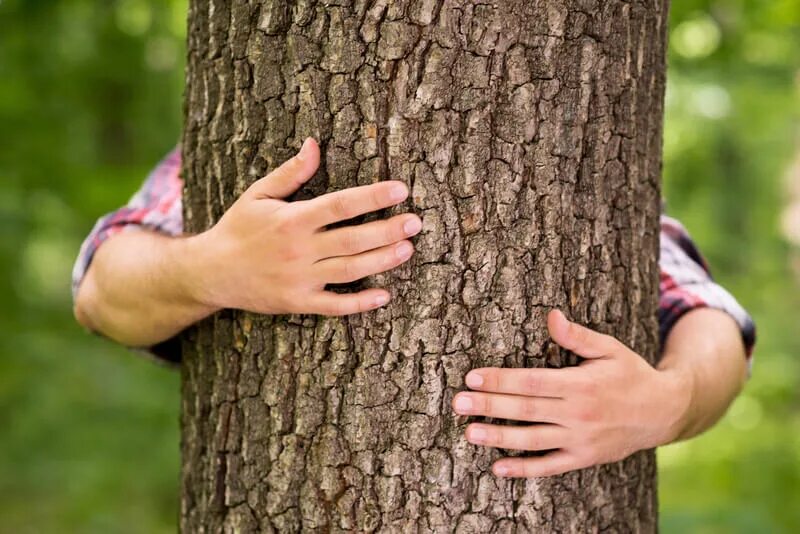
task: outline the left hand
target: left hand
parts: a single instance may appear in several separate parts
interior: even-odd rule
[[[535,368],[483,368],[470,371],[465,380],[472,392],[461,392],[452,399],[455,412],[462,415],[481,416],[533,423],[525,426],[513,426],[472,423],[466,428],[466,439],[473,444],[526,451],[552,451],[542,456],[503,458],[493,465],[494,475],[506,477],[542,477],[620,460],[639,450],[651,448],[674,440],[679,436],[691,401],[686,377],[672,371],[654,369],[642,358],[617,340],[569,321],[560,311],[551,311],[548,317],[548,329],[555,342],[585,359],[580,365],[561,369]]]

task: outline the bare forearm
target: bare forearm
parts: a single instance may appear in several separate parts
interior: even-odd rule
[[[81,324],[125,345],[134,346],[149,346],[170,338],[191,324],[214,312],[215,308],[200,301],[200,289],[199,262],[192,238],[173,238],[146,231],[131,231],[113,236],[99,248],[81,285],[76,299],[75,314]]]
[[[195,322],[222,308],[239,309],[261,314],[317,314],[333,316],[366,312],[386,305],[392,296],[383,288],[369,288],[345,294],[327,290],[327,285],[347,283],[395,268],[410,259],[414,249],[409,239],[421,231],[423,221],[409,213],[367,223],[330,228],[338,223],[401,204],[409,194],[406,184],[391,180],[329,193],[308,201],[288,202],[284,199],[296,192],[319,169],[320,155],[318,144],[310,138],[306,139],[299,153],[263,178],[252,184],[211,228],[201,234],[183,238],[170,238],[141,230],[119,234],[107,240],[98,250],[77,294],[75,312],[80,323],[122,343],[134,346],[149,346],[169,338]]]
[[[687,313],[675,325],[667,339],[662,360],[658,365],[659,370],[678,374],[686,381],[689,398],[688,407],[673,441],[690,438],[705,431],[720,419],[741,389],[746,379],[746,358],[740,330],[734,320],[726,313],[715,309],[701,308]]]

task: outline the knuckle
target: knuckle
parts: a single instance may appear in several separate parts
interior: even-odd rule
[[[551,467],[539,465],[535,464],[531,462],[526,462],[522,464],[522,472],[524,477],[528,478],[547,477],[556,474]]]
[[[576,324],[569,320],[567,324],[566,332],[569,337],[576,340],[579,339],[582,333]]]
[[[533,467],[529,468],[526,474],[528,478],[550,477],[559,474],[561,471],[557,468],[553,466],[547,466],[545,467],[535,468]]]
[[[578,408],[577,417],[579,421],[586,423],[593,423],[597,421],[599,417],[598,411],[593,403],[585,403]]]
[[[572,328],[574,337],[580,345],[585,345],[590,342],[590,338],[588,330],[580,327],[576,325],[569,326]]]
[[[524,449],[531,451],[536,451],[540,450],[540,440],[535,433],[530,431],[530,429],[527,429],[524,435]]]
[[[481,389],[488,391],[500,391],[501,380],[497,372],[493,369],[485,369],[480,373],[484,380]]]
[[[402,240],[406,237],[402,222],[400,222],[393,224],[387,224],[387,227],[385,231],[385,237],[384,235],[385,242],[390,243],[398,242]]]
[[[584,376],[576,380],[575,385],[576,391],[583,395],[591,397],[595,396],[597,392],[597,386],[594,380],[588,377]]]
[[[353,297],[356,299],[353,303],[353,313],[362,313],[370,311],[381,307],[375,305],[375,299],[371,297],[363,296],[357,297],[359,298]]]
[[[486,443],[498,447],[504,447],[508,444],[509,446],[507,432],[501,427],[498,428],[488,429],[486,431]]]
[[[376,208],[384,204],[383,198],[386,194],[381,194],[382,188],[373,187],[370,191],[370,198],[372,206]]]
[[[494,414],[494,404],[490,397],[478,394],[472,395],[470,397],[473,403],[472,411],[475,413],[490,415]]]
[[[294,174],[300,171],[303,165],[303,163],[298,154],[296,154],[288,160],[285,170],[290,173]]]
[[[528,371],[525,375],[523,382],[523,389],[526,393],[531,394],[535,394],[541,390],[542,382],[540,375],[537,373],[532,371]]]
[[[536,403],[531,400],[526,399],[521,402],[521,414],[523,419],[527,420],[531,420],[536,418],[538,411]]]
[[[280,253],[281,259],[287,262],[291,262],[296,261],[300,259],[306,255],[306,250],[305,246],[299,243],[295,242],[287,242],[283,247]]]
[[[358,234],[353,230],[349,230],[342,233],[341,243],[342,249],[346,252],[351,253],[355,253],[361,250],[360,248],[361,244],[361,240]]]
[[[385,270],[391,268],[402,263],[401,259],[396,255],[396,249],[390,248],[384,251],[381,255],[381,260],[380,258],[379,263],[384,271]]]
[[[334,300],[325,307],[325,311],[326,315],[333,316],[340,316],[347,315],[345,306],[344,301]]]
[[[280,234],[285,235],[290,235],[295,233],[298,227],[298,222],[299,220],[297,214],[290,210],[282,210],[276,213],[275,231]]]
[[[357,269],[353,260],[347,259],[343,261],[341,268],[341,274],[343,278],[347,281],[352,281],[358,279],[357,273]]]
[[[336,217],[344,219],[349,218],[349,209],[348,204],[344,196],[340,193],[337,193],[331,196],[331,208],[333,213]]]

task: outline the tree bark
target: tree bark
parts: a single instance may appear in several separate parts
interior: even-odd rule
[[[247,186],[293,155],[307,135],[317,138],[322,148],[323,166],[299,197],[387,179],[404,180],[413,194],[405,207],[422,215],[424,226],[411,263],[363,283],[390,288],[395,298],[385,309],[341,319],[308,316],[266,317],[225,310],[185,335],[183,357],[181,529],[185,532],[450,532],[653,532],[657,527],[654,454],[642,451],[624,461],[548,479],[510,480],[494,478],[488,467],[504,452],[470,445],[462,437],[467,418],[453,416],[449,403],[469,369],[481,366],[531,367],[571,365],[577,361],[550,343],[545,326],[546,312],[557,306],[582,323],[615,336],[653,363],[657,353],[656,303],[657,299],[662,107],[665,71],[666,0],[640,2],[585,0],[356,0],[279,2],[275,0],[191,0],[184,150],[186,227],[194,233],[208,229]]]

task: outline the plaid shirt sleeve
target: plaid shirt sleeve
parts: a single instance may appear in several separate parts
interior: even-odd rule
[[[749,358],[755,342],[755,326],[749,315],[726,290],[714,282],[706,264],[683,226],[676,220],[662,215],[660,239],[660,296],[658,314],[660,337],[662,345],[671,329],[681,316],[692,309],[703,307],[717,308],[730,314],[738,322]],[[181,157],[177,147],[161,161],[127,205],[100,218],[83,244],[73,270],[72,287],[75,296],[96,251],[105,240],[119,232],[135,229],[149,229],[173,236],[181,234],[183,225],[181,200],[183,183],[180,177]],[[163,360],[175,362],[179,361],[179,351],[174,339],[148,349]]]
[[[180,149],[175,147],[157,166],[147,178],[140,189],[129,201],[126,205],[100,218],[82,245],[72,273],[72,291],[74,299],[97,250],[103,242],[120,232],[141,229],[148,229],[172,236],[180,235],[183,229],[182,208],[182,193],[183,183],[180,177],[181,160]],[[176,340],[170,340],[148,349],[150,353],[170,362],[178,362],[179,352]]]
[[[662,216],[660,238],[660,295],[658,317],[662,347],[669,332],[681,316],[693,309],[704,307],[719,309],[730,314],[739,326],[749,362],[755,342],[755,326],[750,316],[731,294],[713,280],[708,267],[686,230],[678,221],[666,216]]]

